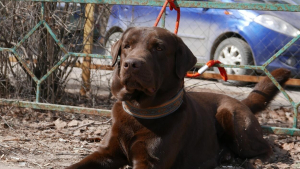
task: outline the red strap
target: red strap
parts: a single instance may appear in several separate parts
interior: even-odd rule
[[[168,0],[168,1],[170,4],[169,9],[170,7],[170,10],[176,9],[174,10],[178,11],[179,7],[176,6],[174,2],[174,0]]]
[[[218,67],[218,68],[223,80],[226,81],[227,81],[228,78],[227,75],[226,71],[224,67]],[[205,64],[209,67],[210,67],[216,64],[220,64],[221,62],[217,60],[211,60]]]
[[[197,72],[198,73],[188,73],[187,72],[186,77],[193,78],[200,76],[201,75]]]
[[[218,67],[218,68],[223,80],[226,81],[228,80],[227,74],[225,68],[221,67]],[[211,60],[206,63],[206,64],[209,68],[216,64],[220,64],[221,62],[217,60]],[[194,74],[188,73],[185,75],[188,77],[197,77],[201,75],[197,72],[198,73],[192,73]]]

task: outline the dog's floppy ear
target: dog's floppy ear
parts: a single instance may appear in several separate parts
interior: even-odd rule
[[[188,70],[189,70],[195,65],[197,61],[196,58],[190,50],[185,44],[182,40],[181,38],[177,37],[178,43],[178,48],[176,54],[176,72],[177,76],[181,79],[184,78]]]
[[[118,57],[121,53],[121,50],[122,38],[118,40],[111,48],[112,63],[112,67],[114,67],[118,59]]]
[[[117,62],[118,58],[118,56],[122,55],[121,54],[121,46],[123,39],[124,35],[130,30],[134,27],[129,27],[122,35],[122,37],[111,47],[112,63],[112,67],[114,67]]]

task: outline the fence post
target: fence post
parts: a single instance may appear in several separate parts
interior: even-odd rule
[[[94,18],[94,14],[95,4],[87,4],[85,8],[85,15],[86,21],[84,27],[84,41],[83,39],[84,46],[83,53],[87,54],[91,54],[92,53],[93,41],[93,32]],[[83,82],[80,90],[80,94],[81,96],[85,96],[86,94],[90,89],[91,82],[90,81],[90,73],[91,57],[87,56],[83,58],[82,69],[82,82]]]

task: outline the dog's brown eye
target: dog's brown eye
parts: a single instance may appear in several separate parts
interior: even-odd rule
[[[157,51],[162,51],[162,48],[158,46],[156,48]]]
[[[127,44],[123,47],[126,49],[130,48],[130,45]]]

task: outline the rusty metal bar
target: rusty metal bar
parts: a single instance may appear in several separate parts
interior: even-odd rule
[[[40,96],[41,84],[39,81],[35,84],[37,85],[36,94],[36,103],[39,103]]]
[[[43,24],[52,37],[60,48],[66,55],[68,52],[61,42],[60,42],[50,27],[46,22],[43,22]]]
[[[28,39],[41,25],[45,22],[43,20],[41,21],[25,35],[20,42],[17,43],[13,49],[16,50],[21,44],[22,46],[22,42],[23,44],[27,38]]]
[[[13,49],[9,48],[1,48],[0,46],[0,52],[3,52],[1,51],[6,52],[13,52]]]
[[[294,128],[290,128],[274,127],[266,126],[262,126],[263,132],[268,133],[270,133],[280,135],[287,135],[296,136],[300,136],[300,129]]]
[[[297,120],[298,114],[298,110],[300,106],[300,102],[297,103],[293,105],[294,109],[294,115],[293,128],[297,128],[297,122],[298,124]]]
[[[166,9],[165,9],[161,18],[161,27],[164,28],[165,28],[165,24],[166,14]]]
[[[113,70],[113,67],[109,65],[95,64],[91,64],[89,69],[93,69],[108,70]],[[75,67],[81,68],[82,66],[82,64],[77,62],[75,63],[70,66]],[[18,60],[14,57],[9,57],[9,61],[12,62],[18,62]],[[59,65],[57,66],[65,66],[66,64],[62,62],[66,60],[64,59],[63,61],[62,59],[59,63],[58,61]],[[33,63],[37,64],[35,63],[37,63],[37,59],[33,59],[33,61],[32,62],[30,61],[26,61],[27,64],[34,62]],[[71,55],[69,54],[68,54],[66,55]]]
[[[246,69],[259,70],[263,70],[266,68],[262,66],[246,65],[228,65],[222,64],[218,64],[213,66],[214,67],[218,67],[233,68],[239,68]],[[197,64],[193,67],[199,68],[205,65],[207,63],[195,63]]]
[[[44,21],[45,17],[45,2],[42,2],[41,7],[41,20]]]
[[[63,57],[58,63],[57,62],[55,66],[51,68],[52,69],[48,71],[47,74],[46,74],[40,79],[38,83],[42,83],[44,80],[48,78],[50,74],[52,74],[65,60],[71,55],[67,54],[64,56]]]
[[[79,53],[69,52],[70,55],[78,57],[89,57],[101,59],[112,59],[112,57],[110,56],[106,56],[98,54],[93,54]]]
[[[175,1],[176,6],[185,7],[206,8],[232,9],[256,10],[280,11],[300,12],[300,6],[298,5],[280,4],[276,4],[254,3],[229,3],[217,2],[197,1]],[[149,1],[151,0],[97,0],[19,0],[17,1],[44,2],[66,2],[83,3],[87,3],[108,4],[113,4],[136,5],[159,6],[163,6],[163,5],[165,1],[163,0]]]
[[[288,100],[292,105],[294,107],[295,107],[295,103],[291,97],[287,94],[285,90],[276,80],[272,75],[266,68],[264,71],[266,74],[271,80],[275,85]]]
[[[59,111],[71,113],[77,113],[84,114],[95,115],[110,116],[110,110],[99,109],[82,107],[73,106],[61,105],[55,104],[39,103],[24,101],[15,100],[5,99],[1,99],[0,101],[0,105],[9,106],[14,106],[18,107],[27,108],[37,109],[44,110]]]
[[[33,79],[37,84],[38,80],[34,73],[32,72],[27,64],[15,50],[13,50],[13,54],[15,55],[19,62],[21,62],[22,65],[27,72]]]
[[[270,58],[261,66],[265,67],[269,65],[269,64],[277,58],[285,51],[300,38],[300,34],[295,37],[289,42],[284,46]]]

